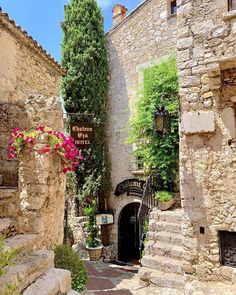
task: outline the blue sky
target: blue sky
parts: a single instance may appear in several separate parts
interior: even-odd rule
[[[62,32],[60,26],[60,22],[63,20],[64,6],[70,0],[0,0],[0,6],[2,7],[3,11],[8,13],[12,19],[24,29],[46,49],[56,60],[60,61],[61,57],[61,50]],[[111,10],[115,3],[119,3],[126,6],[130,12],[139,4],[144,0],[97,0],[99,6],[101,7],[103,15],[105,19],[105,30],[107,31],[112,25],[112,17]]]

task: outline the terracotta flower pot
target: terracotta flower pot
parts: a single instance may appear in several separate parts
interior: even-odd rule
[[[86,246],[87,252],[88,250],[89,257],[91,261],[98,261],[101,257],[103,246],[99,246],[95,248],[93,248]]]
[[[173,207],[173,206],[175,202],[173,198],[172,200],[165,202],[160,202],[159,200],[158,204],[158,208],[163,211],[165,211]]]

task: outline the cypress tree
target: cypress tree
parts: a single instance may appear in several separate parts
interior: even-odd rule
[[[65,103],[65,108],[68,113],[79,113],[84,115],[76,117],[80,121],[94,122],[95,126],[95,139],[91,148],[81,151],[85,159],[77,171],[78,183],[78,190],[80,199],[85,204],[98,197],[100,209],[104,209],[104,198],[108,197],[110,188],[108,154],[105,134],[106,120],[106,103],[108,84],[108,67],[106,47],[106,41],[104,31],[104,21],[100,11],[95,0],[72,0],[71,3],[65,6],[65,18],[62,24],[62,28],[64,32],[64,37],[62,45],[62,65],[68,71],[62,82],[62,93]],[[95,114],[92,116],[86,116],[86,114]]]

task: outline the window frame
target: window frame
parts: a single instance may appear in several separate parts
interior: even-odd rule
[[[177,14],[177,0],[170,0],[170,15],[173,15]],[[175,5],[173,5],[174,3],[175,1]]]
[[[177,14],[177,0],[167,0],[167,18],[171,18],[176,16]],[[173,12],[172,8],[173,2],[176,2],[176,12]]]
[[[236,11],[236,6],[234,10],[233,8],[233,3],[234,5],[233,1],[235,0],[228,0],[228,12],[235,11]],[[235,4],[236,4],[236,3],[235,2]]]

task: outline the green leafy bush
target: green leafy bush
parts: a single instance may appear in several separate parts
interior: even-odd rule
[[[171,56],[167,59],[162,61],[156,66],[144,70],[144,77],[143,88],[135,106],[136,113],[129,123],[130,136],[127,143],[137,144],[137,148],[134,153],[139,162],[140,165],[144,166],[147,171],[155,171],[159,175],[161,184],[163,190],[172,190],[176,185],[178,177],[179,138],[179,133],[178,129],[179,121],[179,102],[178,95],[179,91],[177,65],[175,56]],[[163,108],[171,115],[171,127],[169,132],[163,135],[157,134],[155,128],[154,119],[154,115],[157,110]]]
[[[4,236],[0,236],[0,276],[4,275],[4,274],[8,267],[12,266],[13,264],[13,260],[16,256],[16,251],[6,251],[4,247],[4,242],[5,238]]]
[[[54,250],[55,254],[55,267],[69,270],[71,272],[72,280],[72,289],[76,290],[77,291],[81,291],[83,290],[88,278],[86,270],[83,262],[78,255],[70,246],[62,244],[64,245],[57,246]]]
[[[87,242],[88,247],[94,248],[100,245],[101,244],[99,240],[98,239],[98,228],[96,225],[96,205],[93,203],[91,206],[86,208],[85,211],[87,218],[88,219],[86,225],[88,235],[86,239],[86,244]]]
[[[0,236],[0,276],[4,275],[7,270],[10,266],[14,265],[13,261],[17,254],[17,252],[15,251],[6,251],[4,248],[4,242],[5,238],[4,236]],[[5,286],[5,289],[3,295],[19,295],[19,293],[16,286],[12,284],[8,284],[8,282]]]
[[[161,192],[157,192],[155,196],[156,198],[157,199],[161,202],[167,202],[172,200],[173,198],[172,194],[170,192],[164,191],[159,191]]]

